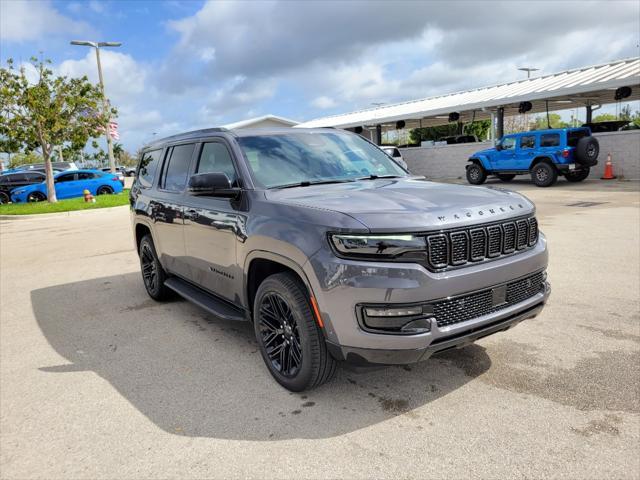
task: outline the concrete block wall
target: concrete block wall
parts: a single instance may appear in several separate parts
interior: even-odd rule
[[[492,146],[491,141],[479,143],[408,148],[401,149],[402,154],[411,172],[417,175],[423,175],[430,179],[459,178],[464,178],[467,159],[475,152]],[[590,178],[599,178],[603,173],[607,153],[611,153],[615,174],[628,180],[640,180],[640,130],[595,134],[599,141],[600,147],[599,163],[593,170]]]

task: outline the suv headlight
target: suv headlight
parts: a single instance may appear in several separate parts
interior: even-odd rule
[[[373,257],[392,258],[410,252],[426,251],[426,240],[424,236],[417,236],[409,234],[385,234],[375,235],[341,234],[331,234],[329,237],[331,243],[338,253],[346,256]]]

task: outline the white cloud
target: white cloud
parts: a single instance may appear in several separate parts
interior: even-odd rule
[[[100,53],[106,93],[114,104],[125,104],[135,101],[136,97],[143,92],[148,93],[147,76],[147,69],[142,65],[136,62],[130,55],[106,49],[101,49]],[[98,82],[97,63],[94,49],[88,47],[86,56],[79,60],[67,60],[61,63],[57,69],[60,74],[72,77],[79,77],[85,75],[94,83]]]
[[[0,2],[0,39],[5,41],[20,42],[37,40],[46,35],[81,34],[89,31],[88,25],[83,22],[75,21],[59,13],[48,0],[38,1],[13,0]]]
[[[323,109],[333,108],[334,107],[338,105],[334,99],[327,96],[319,96],[312,100],[311,105],[318,108]]]

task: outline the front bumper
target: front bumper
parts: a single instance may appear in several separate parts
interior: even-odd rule
[[[335,359],[360,367],[384,365],[400,365],[416,363],[427,359],[435,353],[453,348],[459,348],[474,342],[477,340],[495,333],[507,330],[524,320],[536,317],[542,310],[550,293],[550,285],[546,282],[544,291],[534,297],[533,302],[528,301],[521,304],[531,305],[524,307],[515,304],[514,309],[502,311],[498,314],[478,318],[460,325],[453,329],[439,329],[433,321],[432,326],[432,340],[426,347],[411,349],[375,349],[341,346],[327,341],[328,350]]]
[[[358,312],[363,304],[405,305],[415,303],[429,303],[493,288],[547,270],[548,256],[545,236],[541,233],[538,243],[530,249],[514,255],[462,268],[433,273],[417,264],[403,263],[356,261],[337,258],[329,249],[321,249],[303,266],[323,319],[325,336],[332,353],[336,358],[360,363],[395,364],[413,363],[437,351],[467,342],[511,326],[538,313],[546,301],[550,291],[547,283],[542,290],[523,300],[488,314],[440,327],[433,318],[429,332],[404,335],[366,331],[358,321]]]

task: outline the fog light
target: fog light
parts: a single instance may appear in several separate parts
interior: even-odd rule
[[[420,319],[414,320],[402,326],[401,332],[406,333],[416,334],[421,333],[425,333],[430,331],[431,323],[430,319],[426,318],[422,318]]]
[[[416,306],[414,307],[381,308],[377,307],[376,308],[370,307],[365,308],[366,315],[370,317],[392,317],[411,316],[418,315],[422,314],[422,306]]]

